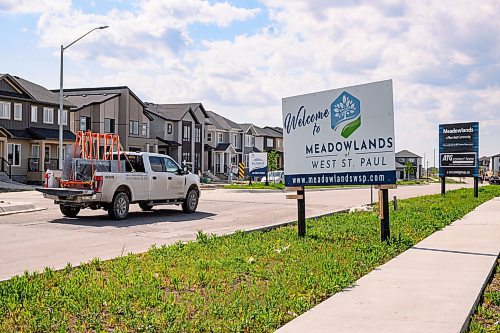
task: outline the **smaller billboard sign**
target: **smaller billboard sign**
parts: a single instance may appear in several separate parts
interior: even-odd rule
[[[439,177],[479,177],[479,171],[478,150],[479,144],[479,122],[473,122],[471,123],[443,124],[439,125],[439,158],[440,156],[439,173]]]
[[[249,156],[249,176],[253,177],[257,177],[266,176],[267,172],[267,153],[263,152],[265,153],[250,153]]]

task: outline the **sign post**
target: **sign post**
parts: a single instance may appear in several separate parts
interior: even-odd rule
[[[299,222],[305,213],[304,186],[347,185],[355,184],[370,185],[392,185],[396,183],[393,97],[391,80],[377,82],[285,98],[282,100],[285,171],[285,185],[289,188],[297,189],[297,196],[286,196],[302,201],[298,203]],[[380,188],[381,219],[384,228],[382,240],[389,239],[389,229],[388,188]],[[305,225],[299,224],[299,236],[305,236]]]
[[[441,194],[445,195],[445,177],[474,177],[474,197],[478,198],[479,156],[479,122],[469,122],[471,123],[439,124],[439,156],[440,160],[439,169],[439,175],[441,179]]]

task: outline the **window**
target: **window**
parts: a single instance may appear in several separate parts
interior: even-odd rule
[[[164,172],[162,160],[160,157],[156,156],[150,156],[149,159],[152,171],[157,172]]]
[[[32,157],[35,158],[39,158],[40,156],[40,146],[38,145],[33,144],[32,147]]]
[[[167,134],[172,134],[173,129],[172,124],[168,123],[167,126]]]
[[[179,167],[176,162],[171,159],[172,158],[162,158],[164,165],[165,169],[167,172],[176,173],[178,172],[180,168]]]
[[[80,119],[80,124],[79,129],[82,131],[90,131],[91,129],[91,117],[81,116]]]
[[[45,146],[44,157],[46,161],[49,159],[50,159],[51,151],[51,147],[49,146]]]
[[[218,143],[223,142],[223,133],[218,133]]]
[[[253,145],[253,141],[254,137],[251,135],[249,135],[245,134],[245,147],[252,147]]]
[[[54,109],[52,108],[43,107],[43,123],[48,124],[53,124],[54,122]]]
[[[183,125],[183,141],[190,141],[191,139],[191,126],[187,125]]]
[[[184,161],[186,162],[190,162],[191,160],[191,153],[189,152],[183,152],[182,155],[182,159],[184,163]]]
[[[213,133],[209,132],[207,134],[207,141],[210,142],[212,141],[212,134]]]
[[[233,146],[237,147],[237,134],[234,134],[233,137],[233,143],[232,141]]]
[[[139,134],[139,122],[137,121],[133,121],[131,120],[129,124],[129,130],[130,134],[137,135]]]
[[[37,122],[38,108],[37,106],[31,106],[31,122]]]
[[[196,143],[200,143],[201,141],[201,128],[199,127],[195,127],[195,141]]]
[[[266,146],[269,147],[273,147],[273,139],[271,138],[267,138],[266,141]]]
[[[21,145],[19,144],[13,144],[9,143],[8,145],[7,143],[8,153],[8,162],[13,166],[20,166],[21,149]]]
[[[104,132],[107,133],[115,133],[115,119],[107,118],[105,118],[104,121]]]
[[[245,154],[244,157],[244,161],[245,167],[248,167],[249,163],[249,154]]]
[[[14,120],[22,121],[22,104],[20,103],[14,103]]]
[[[67,120],[68,116],[68,111],[63,109],[62,115],[63,125],[67,125],[68,123],[68,118]],[[59,119],[59,108],[57,111],[58,117]],[[58,123],[59,125],[59,121],[58,119]]]
[[[3,119],[10,119],[10,102],[1,102],[0,100],[0,118]]]
[[[143,137],[149,137],[149,128],[148,123],[143,123],[141,129],[141,133]]]

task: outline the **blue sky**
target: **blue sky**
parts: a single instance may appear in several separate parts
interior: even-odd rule
[[[437,145],[437,127],[440,122],[480,121],[480,155],[500,153],[497,136],[500,125],[500,8],[496,0],[485,0],[474,4],[464,0],[430,1],[358,0],[236,0],[227,2],[194,0],[143,0],[139,1],[103,0],[0,0],[0,27],[4,51],[0,55],[0,71],[20,76],[50,88],[57,88],[59,83],[59,45],[68,43],[95,26],[106,24],[110,29],[94,32],[65,52],[65,87],[128,85],[145,101],[168,103],[201,101],[207,108],[239,122],[253,122],[259,125],[281,125],[281,98],[294,95],[387,79],[394,80],[396,148],[409,150],[429,156]]]

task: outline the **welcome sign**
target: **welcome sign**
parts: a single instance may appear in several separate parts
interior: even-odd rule
[[[377,82],[286,98],[282,100],[284,148],[285,186],[365,184],[396,184],[393,98],[392,80]]]
[[[267,172],[267,153],[263,152],[265,153],[250,153],[249,156],[249,175],[252,177],[266,176]]]

